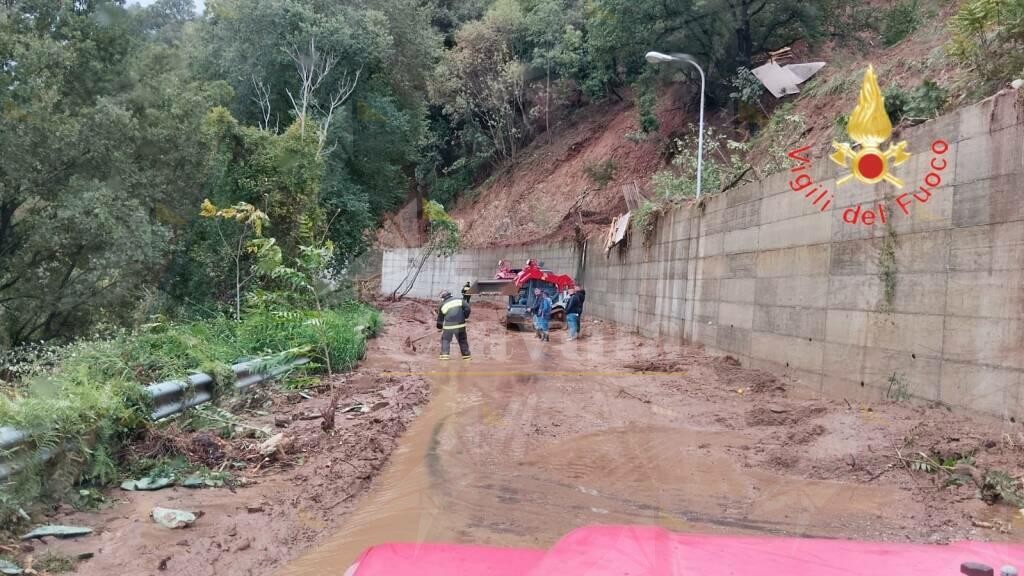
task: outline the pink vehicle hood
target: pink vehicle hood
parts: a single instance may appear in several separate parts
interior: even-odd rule
[[[548,550],[515,549],[437,544],[391,544],[372,547],[361,556],[355,576],[751,576],[947,576],[959,575],[961,562],[980,562],[992,567],[997,575],[1004,564],[1024,569],[1024,544],[961,542],[949,545],[921,545],[796,538],[717,536],[672,533],[660,528],[633,526],[593,526],[574,530]]]

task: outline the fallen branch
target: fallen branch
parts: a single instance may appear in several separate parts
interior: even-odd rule
[[[750,171],[751,173],[752,167],[748,167],[741,172],[730,182],[721,188],[720,193],[728,190],[739,184]]]
[[[895,443],[891,441],[891,444],[896,453],[898,461],[903,464],[903,468],[912,481],[915,485],[919,486],[919,484],[914,476],[910,467],[908,463],[908,460],[903,457],[902,453]]]
[[[321,427],[325,432],[333,430],[335,426],[335,417],[340,397],[341,390],[339,390],[334,393],[328,406],[321,410],[321,416],[323,420],[321,423]]]
[[[652,400],[648,399],[642,398],[628,392],[624,389],[620,389],[619,394],[618,392],[618,397],[626,397],[634,399],[646,404],[650,404]]]
[[[203,419],[211,420],[222,423],[226,425],[256,431],[261,433],[268,437],[273,435],[271,432],[263,428],[258,427],[245,424],[235,421],[219,418],[210,414],[204,414]]]

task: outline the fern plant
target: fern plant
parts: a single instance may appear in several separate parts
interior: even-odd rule
[[[984,83],[993,85],[1024,75],[1024,0],[969,0],[962,4],[956,15],[951,19],[949,25],[952,37],[947,46],[949,54],[961,64],[971,67]]]

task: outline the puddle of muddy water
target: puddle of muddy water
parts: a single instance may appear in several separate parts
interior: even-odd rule
[[[387,469],[338,533],[278,572],[282,576],[342,573],[367,546],[396,541],[436,541],[514,546],[547,547],[575,527],[597,523],[654,524],[685,531],[831,536],[841,536],[855,526],[862,530],[876,522],[898,523],[906,512],[905,495],[896,488],[869,487],[792,478],[738,466],[729,453],[749,442],[745,432],[696,430],[683,425],[655,427],[611,421],[597,433],[531,433],[544,410],[553,410],[545,393],[557,384],[573,380],[556,358],[549,358],[544,367],[558,375],[516,374],[517,366],[450,365],[451,372],[433,374],[433,400],[405,434]],[[622,382],[611,376],[586,375],[583,390],[618,389]],[[524,338],[512,336],[513,345],[530,347]]]

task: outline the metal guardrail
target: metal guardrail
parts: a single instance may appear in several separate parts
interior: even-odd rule
[[[214,394],[214,379],[210,374],[196,373],[182,380],[173,380],[146,385],[146,390],[152,398],[153,404],[152,420],[156,421],[178,414],[198,405],[211,401]],[[31,443],[31,434],[11,427],[0,427],[0,480],[5,480],[27,464],[26,460],[29,456],[25,450]],[[235,386],[237,390],[243,391],[253,385],[275,378],[310,362],[309,358],[300,357],[284,364],[274,366],[266,371],[260,368],[269,360],[265,358],[239,363],[231,366],[236,378]],[[35,454],[36,458],[44,462],[51,459],[56,450],[44,449]]]

